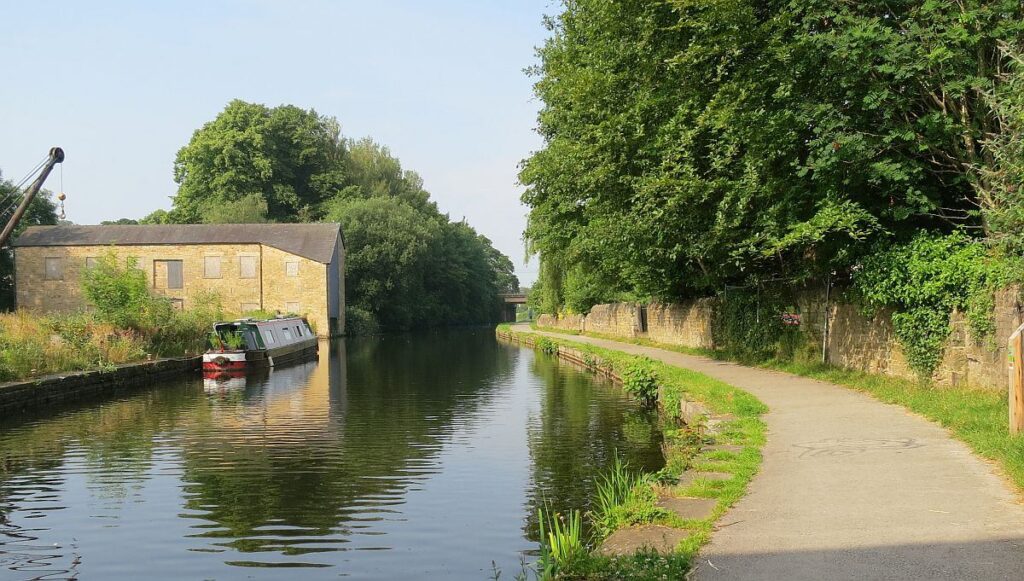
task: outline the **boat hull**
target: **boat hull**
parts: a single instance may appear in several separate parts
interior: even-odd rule
[[[205,373],[242,374],[250,370],[255,369],[280,366],[316,357],[318,353],[318,342],[314,337],[309,340],[298,342],[281,347],[263,350],[235,351],[209,351],[203,355],[202,369]]]

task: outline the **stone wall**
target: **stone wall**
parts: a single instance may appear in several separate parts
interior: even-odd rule
[[[580,315],[555,316],[547,314],[542,314],[537,319],[537,326],[579,332],[584,332],[584,328],[585,316]]]
[[[824,293],[806,292],[798,294],[796,307],[800,315],[800,327],[806,339],[803,355],[820,358],[826,324],[828,329],[826,349],[828,363],[839,367],[915,380],[918,376],[910,367],[895,337],[889,311],[882,311],[868,317],[858,305],[826,303]],[[637,305],[629,303],[595,305],[588,316],[560,320],[545,314],[537,320],[540,326],[584,331],[628,338],[646,338],[662,343],[692,348],[709,349],[714,347],[712,327],[714,299],[705,298],[676,304],[647,304],[647,331],[641,332]],[[951,315],[952,332],[944,351],[943,358],[932,379],[938,385],[969,385],[982,388],[1005,389],[1007,384],[1006,340],[1023,322],[1019,288],[1013,286],[996,294],[993,316],[996,328],[992,338],[973,338],[963,313],[955,312]]]
[[[630,303],[609,304],[595,305],[585,319],[584,326],[584,331],[632,338],[638,336],[639,330],[638,310],[637,305]]]
[[[647,338],[659,342],[701,349],[713,349],[712,333],[713,299],[706,298],[679,304],[663,304],[653,303],[647,306]]]
[[[93,397],[108,396],[127,390],[151,385],[155,381],[197,372],[201,363],[201,357],[170,359],[123,365],[112,371],[89,371],[56,375],[25,381],[0,384],[0,417],[11,417],[15,414],[85,399]]]

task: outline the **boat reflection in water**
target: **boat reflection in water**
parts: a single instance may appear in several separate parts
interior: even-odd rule
[[[284,367],[264,367],[247,370],[227,371],[203,371],[203,385],[205,392],[213,394],[240,391],[250,388],[266,388],[296,386],[305,386],[309,384],[311,377],[318,367],[318,359],[306,359],[305,361],[293,363]]]

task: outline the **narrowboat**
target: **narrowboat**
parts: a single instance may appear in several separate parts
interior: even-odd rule
[[[305,318],[297,317],[284,317],[266,320],[245,319],[215,324],[209,340],[210,345],[203,357],[203,372],[236,374],[263,367],[273,367],[307,359],[316,355],[318,351],[318,340]]]

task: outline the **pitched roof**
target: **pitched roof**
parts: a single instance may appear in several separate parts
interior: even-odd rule
[[[108,225],[90,226],[68,225],[28,227],[12,245],[16,247],[51,246],[157,245],[218,244],[262,244],[322,263],[327,264],[331,262],[340,232],[340,223],[314,223],[310,224],[208,224],[186,225]]]

